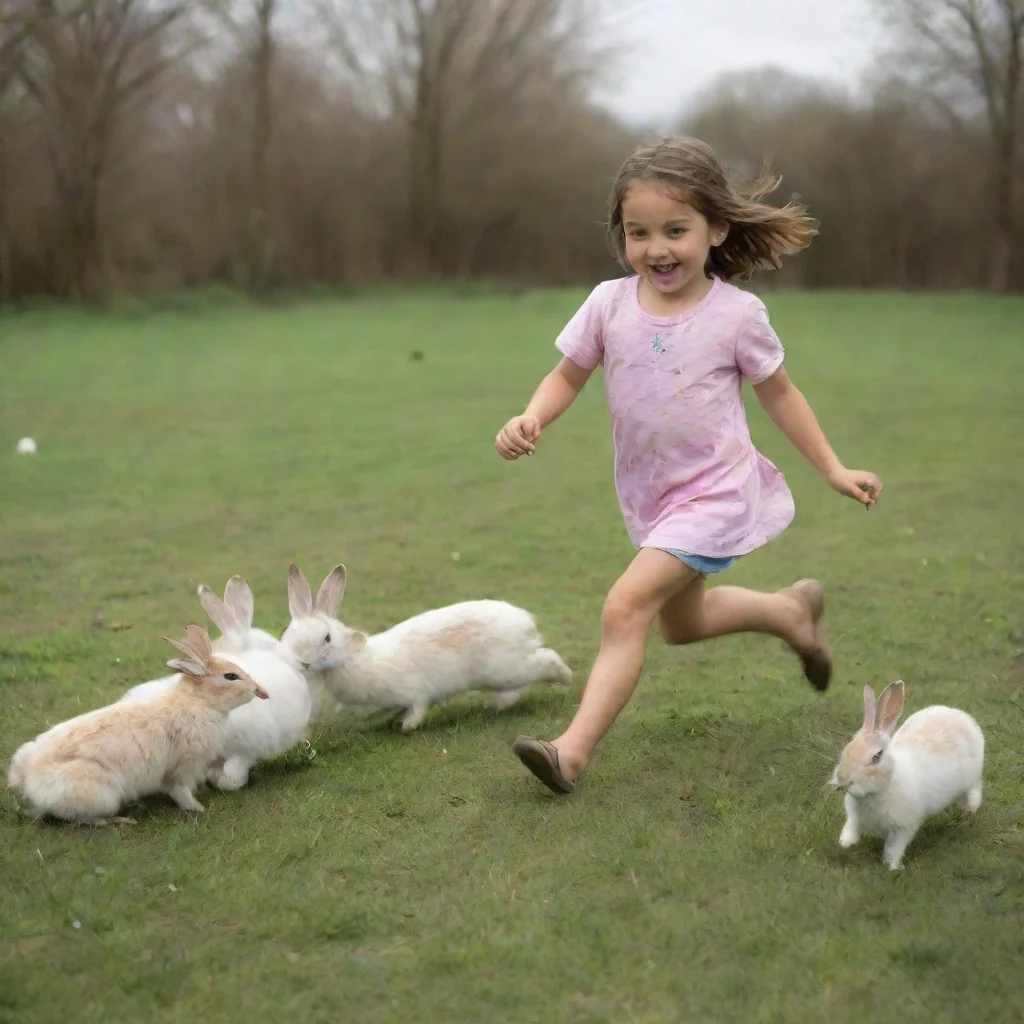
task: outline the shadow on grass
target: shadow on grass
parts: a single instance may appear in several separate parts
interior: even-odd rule
[[[400,724],[404,709],[392,709],[366,714],[341,712],[335,716],[328,714],[314,722],[313,744],[336,752],[344,751],[356,735],[392,735],[399,739],[415,735],[440,735],[474,727],[483,731],[491,729],[496,722],[525,720],[556,709],[561,711],[566,704],[567,692],[550,689],[527,694],[513,707],[498,711],[489,704],[486,697],[476,692],[455,697],[433,706],[423,723],[409,734],[402,734]],[[565,707],[567,720],[570,708]]]
[[[891,872],[883,859],[884,838],[865,836],[853,847],[845,850],[838,846],[838,831],[830,842],[821,846],[818,854],[826,861],[840,867],[874,868],[895,877],[920,864],[931,864],[939,858],[945,858],[962,851],[962,845],[978,840],[977,829],[972,834],[972,826],[979,823],[978,817],[965,810],[953,808],[936,815],[925,822],[907,847],[900,871]]]

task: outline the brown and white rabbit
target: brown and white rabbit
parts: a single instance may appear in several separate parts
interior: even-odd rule
[[[892,871],[900,868],[905,849],[926,818],[941,811],[958,799],[972,813],[981,805],[985,737],[976,720],[964,711],[939,705],[929,706],[911,715],[898,731],[893,732],[904,708],[904,683],[901,679],[888,686],[876,700],[870,685],[863,689],[865,717],[861,728],[844,748],[830,782],[845,792],[846,821],[838,842],[843,849],[853,846],[863,834],[884,838],[883,860]]]
[[[297,659],[271,635],[252,627],[254,601],[251,588],[241,576],[233,576],[227,583],[223,602],[207,585],[200,585],[198,592],[201,605],[222,635],[212,643],[213,652],[220,658],[240,667],[269,694],[269,700],[249,703],[230,712],[224,735],[224,746],[209,772],[208,781],[220,790],[236,790],[247,784],[251,767],[259,761],[280,755],[300,741],[306,730],[312,710],[312,700],[308,684]],[[180,675],[145,682],[132,688],[121,698],[121,702],[149,700],[187,683]]]
[[[17,749],[10,763],[7,780],[26,812],[34,816],[48,814],[72,822],[97,825],[110,823],[122,807],[153,793],[166,792],[184,811],[204,811],[193,792],[221,751],[229,712],[255,698],[267,699],[268,694],[238,666],[214,656],[206,629],[190,623],[185,642],[165,637],[184,657],[168,660],[167,665],[184,676],[182,684],[151,700],[142,702],[119,702],[62,722]]]

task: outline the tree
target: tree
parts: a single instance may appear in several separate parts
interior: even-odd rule
[[[0,15],[0,106],[8,91],[17,81],[24,50],[38,23],[48,15],[51,4],[46,0],[33,3],[28,0],[12,0],[11,6]],[[9,303],[13,295],[13,245],[8,212],[8,144],[4,133],[0,129],[0,303]]]
[[[737,177],[749,179],[764,160],[782,176],[782,187],[769,201],[783,201],[795,192],[820,222],[820,235],[809,250],[763,280],[816,287],[840,284],[857,287],[980,287],[987,281],[983,261],[988,239],[978,223],[986,220],[990,192],[979,179],[976,154],[985,148],[984,123],[965,120],[958,135],[923,107],[919,94],[889,80],[855,97],[828,85],[767,70],[724,76],[704,94],[683,129],[709,141],[731,164]]]
[[[272,127],[271,84],[274,49],[273,25],[277,0],[255,0],[256,39],[253,63],[253,131],[252,138],[253,188],[251,214],[250,267],[250,289],[261,294],[267,287],[270,236],[268,229],[268,164]]]
[[[397,118],[404,128],[407,157],[407,212],[416,272],[450,270],[449,243],[442,230],[446,198],[447,156],[456,135],[463,141],[473,125],[485,124],[505,112],[518,93],[542,83],[558,96],[568,84],[588,78],[598,65],[593,30],[601,5],[574,0],[319,0],[318,9],[350,82],[360,86],[368,109],[383,118]]]
[[[275,21],[279,13],[279,0],[205,0],[205,7],[228,27],[238,42],[247,72],[249,92],[249,175],[246,220],[243,231],[245,276],[248,290],[254,294],[261,294],[268,290],[272,244],[270,228],[268,170],[274,125],[273,88],[276,53]]]
[[[903,41],[896,55],[902,67],[901,76],[925,89],[954,126],[960,127],[980,109],[988,129],[994,247],[989,268],[990,286],[1000,292],[1010,289],[1017,220],[1017,190],[1022,142],[1021,113],[1024,84],[1024,0],[877,0],[882,13]]]
[[[51,0],[40,7],[23,38],[16,75],[43,112],[49,156],[59,199],[64,257],[63,290],[77,301],[99,298],[105,287],[100,225],[101,191],[122,114],[181,56],[181,47],[171,44],[172,31],[185,20],[189,0]]]

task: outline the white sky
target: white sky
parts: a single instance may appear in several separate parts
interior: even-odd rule
[[[882,45],[883,36],[870,0],[633,0],[629,16],[617,23],[630,50],[602,92],[601,101],[629,121],[666,128],[695,96],[723,72],[751,69],[769,65],[854,86]]]

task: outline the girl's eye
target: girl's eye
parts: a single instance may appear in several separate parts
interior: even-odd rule
[[[329,633],[325,635],[324,642],[326,643],[330,643],[331,639],[331,637]]]
[[[879,750],[879,751],[875,753],[871,759],[872,764],[877,764],[881,759],[883,754],[883,750]]]
[[[241,678],[239,675],[233,672],[225,673],[224,679],[231,681],[237,681]]]

